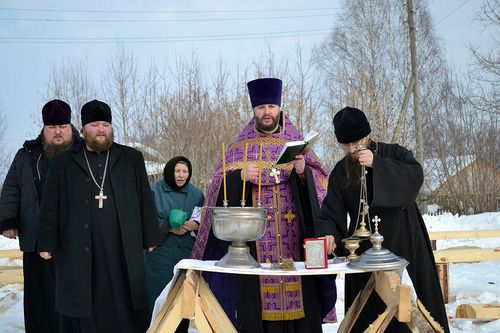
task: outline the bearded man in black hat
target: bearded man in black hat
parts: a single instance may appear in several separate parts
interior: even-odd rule
[[[84,142],[55,157],[49,171],[40,213],[40,238],[39,245],[40,255],[46,259],[54,257],[56,264],[56,310],[72,318],[74,330],[80,332],[143,332],[147,329],[150,316],[147,309],[147,297],[144,268],[143,249],[152,250],[160,241],[155,207],[148,182],[142,154],[135,149],[114,143],[111,108],[104,102],[94,100],[82,106],[81,117],[83,129]]]
[[[4,182],[0,198],[0,231],[4,237],[14,239],[18,237],[20,248],[23,254],[24,296],[24,319],[26,332],[58,332],[61,318],[56,312],[54,307],[55,293],[55,273],[53,260],[45,261],[38,256],[37,244],[39,236],[39,205],[42,198],[42,191],[46,178],[49,162],[56,153],[68,149],[72,144],[81,141],[79,134],[71,124],[71,108],[66,102],[55,99],[45,104],[42,109],[43,128],[37,139],[25,141],[22,148],[18,150]]]
[[[334,251],[339,255],[349,255],[341,240],[354,234],[360,199],[360,178],[362,165],[366,167],[366,181],[370,216],[378,216],[381,220],[377,227],[384,238],[383,246],[395,254],[405,258],[409,263],[407,270],[419,299],[434,318],[444,328],[445,332],[450,332],[435,263],[428,234],[420,212],[415,201],[423,181],[423,173],[421,165],[416,161],[411,151],[399,145],[373,141],[370,136],[371,127],[363,111],[352,107],[346,107],[335,114],[333,122],[336,137],[347,155],[337,163],[329,177],[328,192],[319,215],[315,222],[316,236],[327,236],[329,254]],[[372,293],[351,332],[363,332],[387,307],[376,293]],[[345,275],[345,312],[351,306],[359,292],[365,287],[371,273]],[[385,332],[410,332],[409,328],[394,318]],[[358,253],[363,253],[371,245],[366,241],[362,242]],[[348,227],[348,214],[351,222]]]

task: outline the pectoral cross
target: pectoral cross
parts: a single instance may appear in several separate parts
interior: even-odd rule
[[[103,200],[107,199],[107,196],[104,195],[102,190],[101,190],[98,195],[95,196],[95,199],[98,200],[98,208],[103,208]]]
[[[280,183],[279,174],[280,176],[280,171],[273,167],[270,174],[269,175],[270,177],[274,177],[275,179],[275,183],[278,184]]]

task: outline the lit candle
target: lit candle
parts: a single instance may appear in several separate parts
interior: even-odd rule
[[[243,183],[242,202],[242,206],[244,206],[245,200],[245,194],[246,176],[246,171],[247,159],[248,147],[248,143],[246,143],[245,148],[244,156],[243,169]]]
[[[222,158],[223,176],[223,184],[224,198],[224,202],[227,203],[227,199],[226,182],[226,170],[225,151],[225,145],[226,144],[222,143]]]
[[[259,162],[259,166],[258,183],[258,194],[257,201],[259,205],[261,202],[261,183],[262,165],[262,149],[263,147],[261,142],[260,144]]]

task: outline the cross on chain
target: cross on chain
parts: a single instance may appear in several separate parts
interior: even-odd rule
[[[101,190],[98,195],[95,196],[95,199],[98,200],[98,208],[103,208],[103,200],[107,199],[107,196],[104,195],[102,190]]]

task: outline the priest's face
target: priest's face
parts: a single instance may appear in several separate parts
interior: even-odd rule
[[[357,160],[358,158],[358,153],[360,150],[367,149],[370,141],[369,139],[369,135],[367,135],[359,140],[349,143],[341,144],[346,154],[347,155],[352,159]]]
[[[180,162],[175,165],[174,170],[174,176],[175,182],[178,187],[182,187],[186,182],[188,177],[189,177],[189,170],[187,164],[182,162]]]
[[[114,140],[114,136],[113,129],[110,123],[103,121],[95,121],[85,125],[83,129],[83,135],[85,143],[88,149],[92,151],[101,152],[106,150],[110,148]]]
[[[266,133],[273,133],[277,129],[279,120],[280,112],[280,106],[273,104],[263,104],[253,108],[254,116],[256,123],[257,128]]]
[[[63,150],[70,146],[72,142],[72,129],[70,124],[65,124],[63,125],[45,125],[43,129],[43,140],[48,149],[55,152]]]

